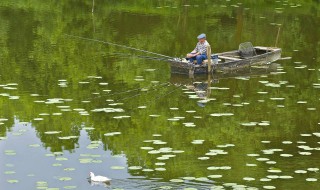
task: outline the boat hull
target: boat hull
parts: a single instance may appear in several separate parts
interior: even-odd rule
[[[281,58],[281,48],[261,47],[255,47],[257,55],[247,58],[241,58],[238,50],[216,54],[214,55],[218,55],[219,59],[212,59],[211,63],[212,67],[211,66],[211,71],[208,71],[208,66],[206,62],[201,65],[197,65],[188,63],[187,61],[183,61],[182,59],[178,60],[174,59],[175,60],[170,60],[171,66],[171,73],[190,74],[188,75],[197,74],[205,74],[217,71],[224,71],[235,70],[256,65],[269,64]]]

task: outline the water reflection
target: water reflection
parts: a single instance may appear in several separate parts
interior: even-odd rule
[[[182,85],[190,91],[194,91],[199,99],[203,101],[197,101],[198,106],[205,107],[206,102],[210,101],[210,97],[213,86],[218,83],[222,80],[233,78],[248,80],[250,78],[257,78],[261,76],[266,76],[277,72],[278,63],[270,63],[272,64],[262,66],[258,66],[236,70],[235,71],[221,72],[214,73],[210,75],[189,75],[189,77],[177,74],[171,74],[170,82],[178,86]]]

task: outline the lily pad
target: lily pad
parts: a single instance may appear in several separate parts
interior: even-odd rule
[[[76,186],[65,186],[62,188],[67,189],[76,189],[78,187]]]
[[[73,179],[70,177],[60,177],[59,180],[62,181],[69,181]]]
[[[13,171],[6,171],[3,173],[8,175],[11,174],[15,174],[17,172]]]
[[[155,168],[156,171],[166,171],[166,168]]]
[[[15,179],[11,179],[6,181],[9,183],[18,183],[19,181]]]
[[[121,170],[125,169],[125,167],[121,166],[111,166],[111,169],[116,170]]]
[[[146,168],[141,171],[145,172],[153,172],[155,170]]]
[[[207,177],[215,179],[217,178],[221,178],[223,176],[221,175],[210,175]]]
[[[181,179],[180,179],[171,179],[170,182],[172,182],[181,183],[185,181]]]
[[[140,166],[131,166],[127,168],[130,170],[141,170],[143,168]]]
[[[305,170],[296,170],[293,172],[300,174],[304,174],[308,172]]]
[[[248,177],[244,177],[243,180],[248,181],[254,181],[255,179],[256,178]]]
[[[62,132],[60,131],[47,131],[43,133],[48,134],[50,135],[53,134],[58,134]]]
[[[311,182],[315,182],[319,180],[315,178],[314,178],[307,178],[306,181]]]
[[[74,171],[76,169],[74,168],[65,168],[64,171]]]

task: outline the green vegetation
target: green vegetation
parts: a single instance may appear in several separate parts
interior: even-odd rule
[[[236,1],[173,1],[169,0],[151,1],[110,1],[96,0],[93,15],[91,1],[78,2],[74,1],[5,0],[0,2],[0,110],[0,143],[19,121],[31,123],[35,129],[43,147],[53,152],[67,151],[73,153],[77,148],[90,149],[97,149],[102,141],[103,150],[111,150],[113,155],[125,154],[128,166],[132,166],[128,172],[133,176],[161,177],[165,182],[189,175],[205,181],[204,175],[218,178],[222,175],[224,179],[239,183],[252,180],[249,176],[264,177],[269,165],[258,164],[263,170],[253,170],[245,165],[247,161],[241,153],[256,153],[269,147],[260,141],[269,140],[276,146],[284,140],[298,141],[302,132],[311,133],[317,131],[319,119],[319,89],[315,88],[319,82],[320,28],[320,3],[311,0],[273,1],[268,0],[254,1],[250,0]],[[239,43],[250,40],[254,45],[274,46],[279,26],[280,32],[278,46],[283,49],[282,57],[292,57],[292,59],[281,61],[281,67],[286,73],[282,75],[266,71],[249,79],[216,77],[218,82],[207,85],[217,89],[211,89],[210,98],[216,99],[207,103],[205,107],[198,106],[198,99],[190,99],[186,92],[195,93],[185,87],[196,81],[207,83],[207,77],[191,79],[184,77],[171,76],[169,64],[164,61],[140,59],[129,55],[144,55],[143,53],[69,36],[73,35],[126,45],[174,57],[180,57],[193,48],[196,42],[195,36],[202,32],[206,33],[214,51],[219,52],[236,49]],[[226,144],[233,144],[237,146],[224,148],[229,155],[206,156],[210,150]],[[81,132],[86,133],[94,143],[87,145],[79,143]],[[82,163],[103,162],[90,158],[82,158]],[[74,177],[59,176],[60,181],[72,181]],[[277,161],[287,170],[286,159]],[[157,150],[161,149],[168,151],[164,157]],[[153,147],[156,151],[150,153],[145,147]],[[17,183],[23,180],[12,179],[8,183]],[[30,147],[35,148],[41,144],[31,143]],[[191,144],[195,140],[205,140],[200,143]],[[225,171],[228,166],[232,167],[232,172]],[[208,167],[222,173],[213,173]],[[114,170],[124,167],[113,165]],[[163,161],[165,166],[154,164]],[[297,147],[291,147],[288,151],[293,151]],[[233,113],[223,115],[213,113]],[[20,99],[11,99],[13,95]],[[13,156],[14,152],[5,152]],[[156,172],[148,171],[155,168]],[[147,140],[162,140],[156,142]],[[76,186],[65,186],[71,188]]]

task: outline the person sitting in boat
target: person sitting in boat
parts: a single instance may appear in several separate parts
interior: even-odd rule
[[[199,65],[202,64],[203,60],[207,59],[207,48],[209,45],[209,44],[206,39],[206,35],[203,33],[204,34],[200,34],[197,38],[198,38],[198,42],[194,50],[191,52],[187,54],[187,60],[192,63],[195,61],[193,60],[197,60],[197,64]]]

